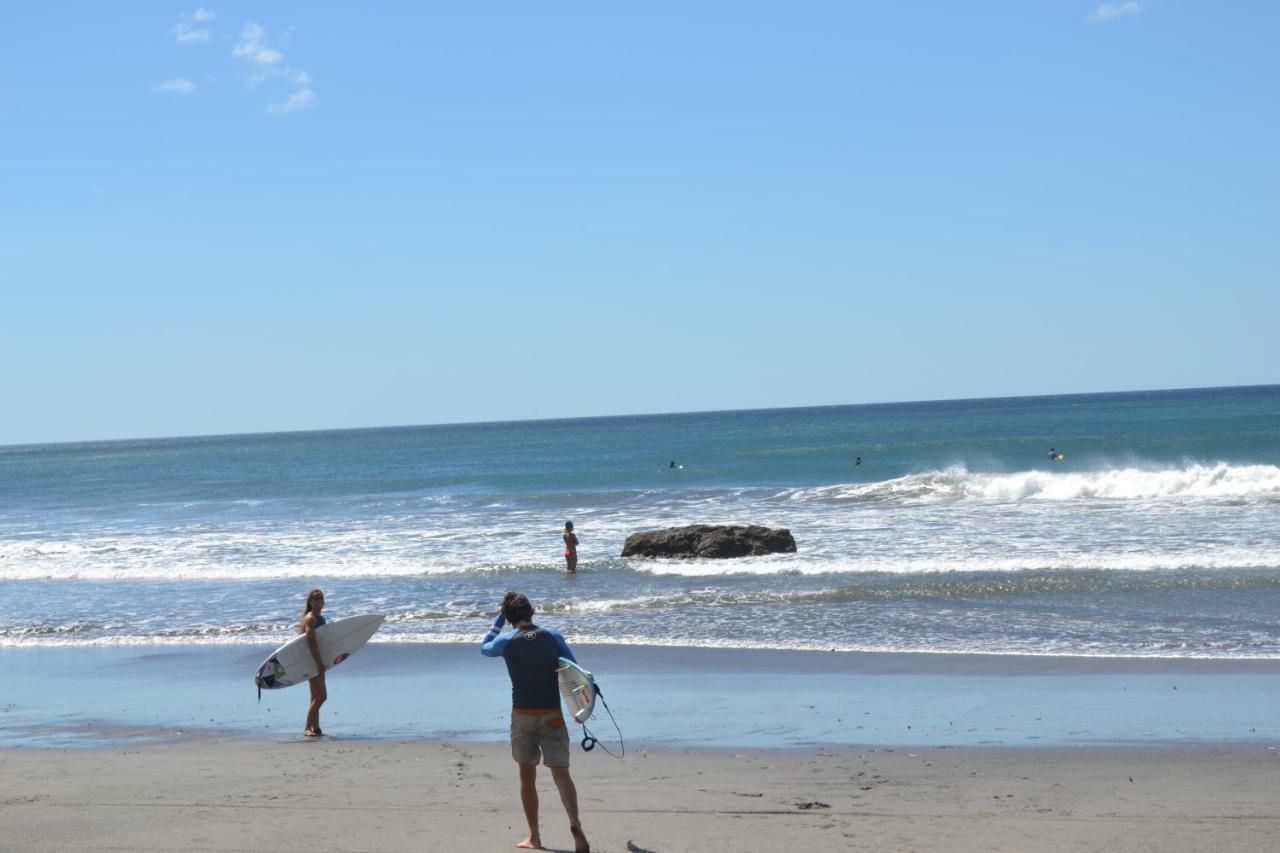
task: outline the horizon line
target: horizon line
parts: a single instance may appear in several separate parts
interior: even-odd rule
[[[88,439],[0,444],[0,451],[19,449],[73,445],[227,438],[254,436],[277,436],[464,426],[490,426],[526,423],[530,424],[613,419],[766,412],[797,411],[830,408],[874,407],[1013,400],[1027,400],[1078,397],[1097,397],[1133,394],[1154,394],[1182,392],[1280,388],[1280,384],[1268,384],[1208,386],[1042,394],[944,398],[925,400],[905,400],[851,403],[833,403],[792,406],[773,406],[682,411],[671,411],[496,420],[469,420],[411,424],[290,429],[251,432],[197,433],[160,436],[156,435],[121,438]]]

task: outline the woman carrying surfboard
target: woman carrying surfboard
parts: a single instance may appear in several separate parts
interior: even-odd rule
[[[308,708],[304,733],[306,737],[323,737],[319,722],[320,708],[327,699],[327,691],[325,683],[325,666],[316,637],[315,630],[326,623],[321,613],[325,603],[324,594],[320,588],[314,588],[308,593],[299,625],[299,633],[304,634],[309,649],[318,667],[318,674],[309,680],[311,698]]]

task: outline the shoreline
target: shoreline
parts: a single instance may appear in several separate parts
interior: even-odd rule
[[[1166,659],[792,651],[573,644],[579,660],[596,675],[627,743],[662,748],[807,748],[819,746],[1054,746],[1269,743],[1280,736],[1274,708],[1280,706],[1280,660]],[[290,738],[299,735],[307,697],[302,687],[256,693],[251,676],[270,646],[0,647],[0,664],[10,676],[0,699],[0,747],[119,746],[157,739],[221,737]],[[333,672],[322,717],[326,729],[354,741],[496,741],[506,733],[510,686],[503,665],[478,655],[478,644],[372,643]],[[590,727],[607,747],[617,736],[600,707]]]

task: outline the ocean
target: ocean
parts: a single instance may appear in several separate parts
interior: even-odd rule
[[[377,610],[389,616],[377,642],[478,643],[505,589],[526,591],[545,620],[577,643],[653,646],[1211,658],[1277,658],[1280,650],[1280,386],[951,401],[0,447],[0,646],[223,644],[258,648],[287,639],[310,586],[326,589],[329,618]],[[648,561],[619,558],[624,539],[634,531],[694,523],[751,523],[790,528],[798,553],[727,561]],[[559,531],[572,518],[581,540],[579,573],[565,574]]]

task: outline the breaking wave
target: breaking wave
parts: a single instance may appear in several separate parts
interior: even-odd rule
[[[1280,467],[1272,465],[1236,465],[1217,463],[1153,470],[1129,467],[1085,472],[1038,470],[1007,473],[970,472],[965,466],[932,471],[866,484],[849,484],[790,490],[783,495],[797,502],[870,501],[937,502],[974,500],[1003,502],[1100,500],[1119,501],[1190,499],[1229,501],[1280,501]]]

